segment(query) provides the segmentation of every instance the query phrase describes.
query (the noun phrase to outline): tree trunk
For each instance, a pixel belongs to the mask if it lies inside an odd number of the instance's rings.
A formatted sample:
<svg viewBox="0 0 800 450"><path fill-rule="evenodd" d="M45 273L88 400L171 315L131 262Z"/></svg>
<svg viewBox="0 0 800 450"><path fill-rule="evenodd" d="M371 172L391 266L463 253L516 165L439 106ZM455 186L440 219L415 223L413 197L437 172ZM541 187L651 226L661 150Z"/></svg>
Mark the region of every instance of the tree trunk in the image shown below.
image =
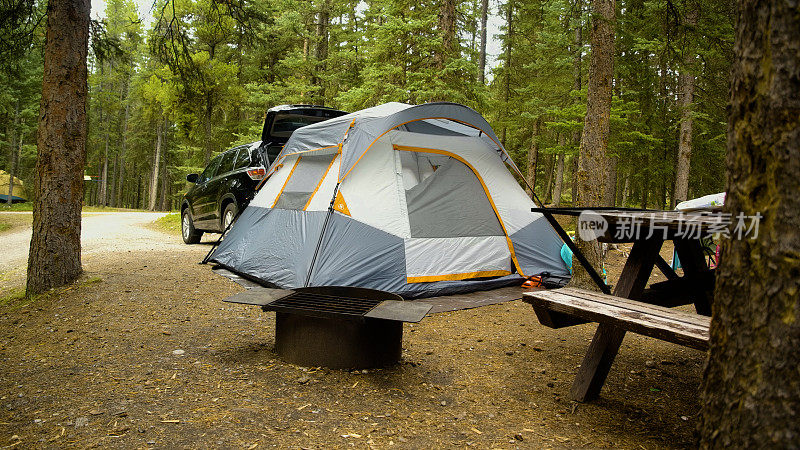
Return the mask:
<svg viewBox="0 0 800 450"><path fill-rule="evenodd" d="M161 158L162 143L164 130L163 129L163 120L159 119L157 126L157 136L154 154L150 186L149 204L147 208L151 211L155 211L158 189L159 169Z"/></svg>
<svg viewBox="0 0 800 450"><path fill-rule="evenodd" d="M625 207L627 207L627 202L629 194L630 184L630 176L626 171L624 179L624 184L623 189L621 195L621 199L620 206Z"/></svg>
<svg viewBox="0 0 800 450"><path fill-rule="evenodd" d="M479 66L479 82L482 87L485 83L486 57L487 29L488 13L488 0L481 0L481 18L480 43Z"/></svg>
<svg viewBox="0 0 800 450"><path fill-rule="evenodd" d="M325 100L325 91L324 80L318 75L325 73L328 50L328 31L330 20L330 6L326 0L321 3L316 26L316 44L315 48L316 70L312 80L312 86L315 88L314 101L316 105L324 106Z"/></svg>
<svg viewBox="0 0 800 450"><path fill-rule="evenodd" d="M510 81L511 63L513 40L514 31L513 26L513 5L511 0L509 0L506 7L506 11L507 15L506 20L507 32L505 58L504 83L503 88L504 112L504 122L501 134L501 142L504 147L506 146L507 126L505 123L509 117L509 109L508 107L510 95Z"/></svg>
<svg viewBox="0 0 800 450"><path fill-rule="evenodd" d="M663 209L665 203L667 192L666 185L666 181L663 177L658 180L658 184L656 194L657 194L655 202L656 209Z"/></svg>
<svg viewBox="0 0 800 450"><path fill-rule="evenodd" d="M553 202L556 207L560 205L563 184L564 164L565 155L563 151L560 151L557 156L556 174L553 198ZM558 143L559 141L559 146L563 148L565 144L565 138L563 134L559 134Z"/></svg>
<svg viewBox="0 0 800 450"><path fill-rule="evenodd" d="M581 21L583 4L582 0L576 0L574 5L573 16L574 37L573 42L573 89L579 92L582 88L582 71L581 73L583 43L582 38L582 25ZM577 189L578 185L577 181L578 179L577 174L579 163L579 155L575 155L572 159L571 164L572 168L571 187L571 200L572 206L578 206L578 201ZM573 141L576 145L580 146L581 130L576 130L573 134Z"/></svg>
<svg viewBox="0 0 800 450"><path fill-rule="evenodd" d="M111 181L109 187L109 206L116 207L116 197L117 189L116 191L117 184L116 180L118 179L119 173L119 154L117 153L112 159L113 164L111 172Z"/></svg>
<svg viewBox="0 0 800 450"><path fill-rule="evenodd" d="M609 131L609 119L611 110L614 44L615 0L593 0L590 38L592 47L588 79L587 110L580 145L580 159L577 173L578 193L578 205L583 206L601 206L604 194L604 178ZM597 271L601 272L602 257L599 244L595 241L584 241L576 235L576 245ZM574 286L592 289L598 289L576 257L573 262L573 277L570 283Z"/></svg>
<svg viewBox="0 0 800 450"><path fill-rule="evenodd" d="M534 192L531 190L536 188L536 176L539 152L537 139L539 132L539 120L538 118L533 121L532 129L531 146L528 153L528 157L527 178L526 176L527 186L526 191L529 196L533 196Z"/></svg>
<svg viewBox="0 0 800 450"><path fill-rule="evenodd" d="M582 53L582 25L581 21L582 11L582 0L576 0L573 12L573 25L574 29L573 48L573 89L579 91L582 87L581 71ZM577 132L576 133L579 137L581 133Z"/></svg>
<svg viewBox="0 0 800 450"><path fill-rule="evenodd" d="M800 274L800 143L800 25L797 2L785 0L763 1L751 0L740 2L731 81L731 99L729 108L726 212L736 215L763 215L756 238L724 239L717 275L710 336L710 351L702 387L700 432L703 446L709 448L795 448L800 441L800 375L800 296L798 292Z"/></svg>
<svg viewBox="0 0 800 450"><path fill-rule="evenodd" d="M695 54L685 47L684 64L679 80L681 119L678 148L674 193L673 197L676 204L688 199L688 189L691 157L692 151L692 130L693 126L692 111L695 78L690 69ZM697 4L690 4L685 21L687 27L695 28L699 13ZM688 39L684 40L688 42L692 40Z"/></svg>
<svg viewBox="0 0 800 450"><path fill-rule="evenodd" d="M602 204L604 206L613 207L615 204L617 189L617 172L618 156L609 156L607 159L607 167L605 177L605 183L604 196Z"/></svg>
<svg viewBox="0 0 800 450"><path fill-rule="evenodd" d="M210 92L206 94L205 121L205 165L207 166L212 156L213 150L213 144L212 140L213 128L212 120L213 110L213 100L212 95Z"/></svg>
<svg viewBox="0 0 800 450"><path fill-rule="evenodd" d="M141 200L142 182L142 178L141 176L137 176L137 185L135 201L135 208L142 208L142 210L144 206Z"/></svg>
<svg viewBox="0 0 800 450"><path fill-rule="evenodd" d="M127 101L128 91L128 82L125 82L121 100L125 102L125 106L122 121L122 129L120 134L121 144L119 156L119 170L117 194L117 206L124 206L124 192L125 170L125 159L129 114L129 102Z"/></svg>
<svg viewBox="0 0 800 450"><path fill-rule="evenodd" d="M33 212L32 235L28 261L26 295L31 296L74 281L81 273L80 237L86 138L87 66L90 8L89 0L50 0L47 5L47 24L42 89L37 141L38 154L35 178L35 200Z"/></svg>
<svg viewBox="0 0 800 450"><path fill-rule="evenodd" d="M166 143L167 132L166 134L167 125L165 123L165 131L163 132L162 145L163 150L162 152L161 173L160 182L161 180L160 205L159 209L163 211L167 211L169 210L170 186L169 174L167 169L168 155Z"/></svg>
<svg viewBox="0 0 800 450"><path fill-rule="evenodd" d="M14 117L13 122L13 128L9 123L7 126L7 131L6 133L9 138L9 158L8 162L9 182L9 187L7 201L7 205L11 207L13 193L15 172L17 156L16 152L17 144L16 139L17 135L17 131L19 128L19 100L17 99L15 103Z"/></svg>
<svg viewBox="0 0 800 450"><path fill-rule="evenodd" d="M650 174L648 169L649 165L649 155L645 154L642 161L641 178L640 207L646 210L648 203L648 197L650 186Z"/></svg>
<svg viewBox="0 0 800 450"><path fill-rule="evenodd" d="M106 129L104 140L104 150L102 164L101 168L100 185L100 199L99 199L101 206L107 206L108 193L107 192L107 183L108 161L109 134Z"/></svg>
<svg viewBox="0 0 800 450"><path fill-rule="evenodd" d="M571 164L572 168L571 175L571 200L572 206L576 207L578 205L577 186L577 174L579 163L579 155L575 154L571 159Z"/></svg>
<svg viewBox="0 0 800 450"><path fill-rule="evenodd" d="M547 176L545 185L544 200L545 204L550 204L552 199L553 172L555 164L555 155L547 155L546 172L546 176Z"/></svg>
<svg viewBox="0 0 800 450"><path fill-rule="evenodd" d="M454 47L456 36L456 9L455 0L441 0L441 4L439 14L439 27L442 39L442 47L441 52L436 52L436 66L441 71L445 66L448 58L452 56L454 52Z"/></svg>

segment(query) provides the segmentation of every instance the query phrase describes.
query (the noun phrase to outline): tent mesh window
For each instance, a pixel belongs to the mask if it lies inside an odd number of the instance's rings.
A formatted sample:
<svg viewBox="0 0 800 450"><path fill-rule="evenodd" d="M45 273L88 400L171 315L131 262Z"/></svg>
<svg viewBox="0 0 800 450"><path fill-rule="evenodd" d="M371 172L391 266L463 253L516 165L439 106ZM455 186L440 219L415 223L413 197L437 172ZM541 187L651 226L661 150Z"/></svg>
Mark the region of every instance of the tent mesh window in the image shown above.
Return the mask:
<svg viewBox="0 0 800 450"><path fill-rule="evenodd" d="M327 154L325 155L305 155L301 157L274 206L274 208L296 210L302 210L310 199L316 187L326 172L331 162L336 155L334 154Z"/></svg>
<svg viewBox="0 0 800 450"><path fill-rule="evenodd" d="M412 238L435 238L481 236L504 236L503 231L492 206L488 199L480 181L469 167L455 158L445 155L408 151L399 151Z"/></svg>

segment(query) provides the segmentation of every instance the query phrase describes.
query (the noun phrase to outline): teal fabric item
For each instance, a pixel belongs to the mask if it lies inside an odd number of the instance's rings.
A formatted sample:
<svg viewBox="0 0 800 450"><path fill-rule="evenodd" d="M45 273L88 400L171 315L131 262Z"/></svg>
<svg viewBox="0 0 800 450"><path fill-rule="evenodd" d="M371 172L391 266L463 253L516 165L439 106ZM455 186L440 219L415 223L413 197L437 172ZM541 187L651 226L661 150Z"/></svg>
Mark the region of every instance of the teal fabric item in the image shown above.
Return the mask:
<svg viewBox="0 0 800 450"><path fill-rule="evenodd" d="M568 244L563 244L560 253L562 259L567 266L569 272L572 276L572 267L573 253L571 249L566 245ZM607 272L604 266L602 269L602 274L605 281L607 282Z"/></svg>
<svg viewBox="0 0 800 450"><path fill-rule="evenodd" d="M572 265L573 253L567 244L563 244L560 251L561 257L567 267L569 271L570 275L572 275Z"/></svg>
<svg viewBox="0 0 800 450"><path fill-rule="evenodd" d="M677 269L681 268L681 266L677 251L673 251L673 256L672 267L673 271L677 270Z"/></svg>

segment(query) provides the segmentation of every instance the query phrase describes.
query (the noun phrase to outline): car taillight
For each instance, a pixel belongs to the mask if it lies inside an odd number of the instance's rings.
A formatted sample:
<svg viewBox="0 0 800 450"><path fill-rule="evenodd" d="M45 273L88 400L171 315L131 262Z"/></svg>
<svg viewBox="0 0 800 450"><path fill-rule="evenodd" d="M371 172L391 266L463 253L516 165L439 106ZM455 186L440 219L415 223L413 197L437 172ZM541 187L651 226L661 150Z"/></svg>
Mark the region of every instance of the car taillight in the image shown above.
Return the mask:
<svg viewBox="0 0 800 450"><path fill-rule="evenodd" d="M253 180L259 180L263 179L266 175L266 169L262 167L258 167L260 168L252 168L247 170L247 173L249 177Z"/></svg>

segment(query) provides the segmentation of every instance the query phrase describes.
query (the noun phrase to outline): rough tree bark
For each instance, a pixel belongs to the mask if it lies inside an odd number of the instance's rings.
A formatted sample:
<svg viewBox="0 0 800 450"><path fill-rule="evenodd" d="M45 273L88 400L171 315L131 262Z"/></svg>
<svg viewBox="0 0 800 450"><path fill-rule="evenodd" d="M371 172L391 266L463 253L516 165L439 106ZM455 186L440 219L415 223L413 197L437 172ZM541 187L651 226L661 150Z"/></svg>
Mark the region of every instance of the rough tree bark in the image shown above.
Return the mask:
<svg viewBox="0 0 800 450"><path fill-rule="evenodd" d="M610 110L611 110L614 45L615 0L593 0L591 4L592 12L590 38L592 48L588 78L587 111L580 143L580 157L577 175L578 190L577 194L579 206L600 206L603 200L604 180L606 165L606 151L608 143ZM576 235L576 245L599 273L602 260L601 250L597 241L583 241ZM576 257L573 262L573 276L571 282L573 286L591 289L598 289Z"/></svg>
<svg viewBox="0 0 800 450"><path fill-rule="evenodd" d="M32 235L28 260L26 294L30 296L74 281L81 273L80 237L86 138L87 66L90 8L90 0L49 0L47 7L47 25L42 88L37 139L38 156L36 166Z"/></svg>
<svg viewBox="0 0 800 450"><path fill-rule="evenodd" d="M579 92L582 88L582 70L581 72L583 43L582 38L582 25L581 21L583 4L582 0L576 0L573 6L573 19L574 35L572 48L573 56L573 89ZM577 175L579 155L575 155L572 159L571 166L572 166L571 191L571 201L573 206L577 206ZM573 134L573 141L577 146L580 143L581 131L577 129Z"/></svg>
<svg viewBox="0 0 800 450"><path fill-rule="evenodd" d="M681 115L675 185L673 198L676 204L688 199L688 189L691 157L692 151L692 131L693 127L692 108L695 80L690 68L695 55L689 50L687 42L684 57L684 67L680 74L679 82ZM696 26L699 14L699 5L692 2L686 15L685 22L688 29ZM692 39L685 39L688 43Z"/></svg>
<svg viewBox="0 0 800 450"><path fill-rule="evenodd" d="M487 30L488 12L488 0L481 0L481 19L480 42L479 67L479 83L484 86L485 83L486 57Z"/></svg>
<svg viewBox="0 0 800 450"><path fill-rule="evenodd" d="M740 1L731 80L731 99L729 108L726 211L734 214L763 215L756 239L723 239L721 262L717 271L715 296L712 312L710 352L702 388L702 419L700 425L702 445L707 448L796 448L800 442L800 375L800 294L800 186L800 7L795 0Z"/></svg>
<svg viewBox="0 0 800 450"><path fill-rule="evenodd" d="M436 65L439 70L443 69L446 63L447 58L453 55L456 32L456 9L455 0L442 0L439 15L439 27L442 39L442 51L436 53Z"/></svg>
<svg viewBox="0 0 800 450"><path fill-rule="evenodd" d="M611 207L615 206L616 195L617 191L617 173L618 157L613 155L608 155L604 183L605 185L602 206L607 206Z"/></svg>

